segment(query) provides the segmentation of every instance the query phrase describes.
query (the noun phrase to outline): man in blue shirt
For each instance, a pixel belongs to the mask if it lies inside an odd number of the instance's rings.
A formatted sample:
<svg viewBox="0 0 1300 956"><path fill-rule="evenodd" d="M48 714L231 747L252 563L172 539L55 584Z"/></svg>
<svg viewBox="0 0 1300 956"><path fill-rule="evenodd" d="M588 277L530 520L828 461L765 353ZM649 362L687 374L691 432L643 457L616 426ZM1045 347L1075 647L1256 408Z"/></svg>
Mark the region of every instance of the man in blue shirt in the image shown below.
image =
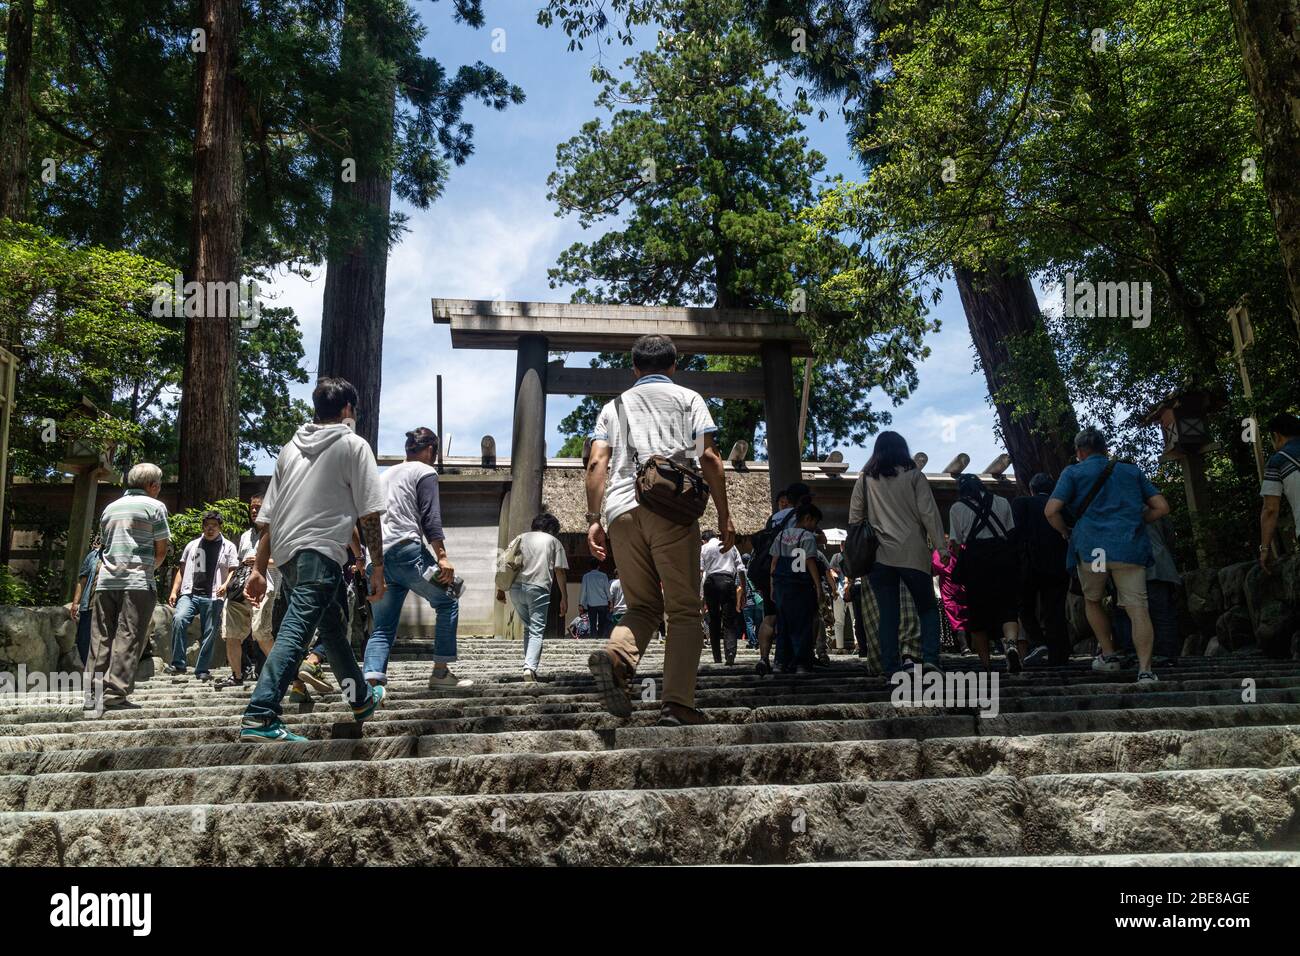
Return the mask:
<svg viewBox="0 0 1300 956"><path fill-rule="evenodd" d="M1146 568L1153 561L1150 541L1145 526L1169 513L1168 502L1134 464L1116 461L1111 467L1105 436L1096 427L1086 427L1075 438L1077 462L1064 470L1045 508L1044 516L1067 540L1066 568L1078 575L1083 592L1087 619L1101 646L1101 655L1093 660L1094 671L1119 671L1122 658L1115 652L1110 619L1102 605L1108 578L1115 584L1118 604L1126 610L1133 627L1133 640L1139 663L1138 683L1151 683L1157 679L1152 669L1153 627L1148 609ZM1066 524L1064 510L1077 517L1073 529ZM1084 502L1094 488L1098 489L1081 518Z"/></svg>
<svg viewBox="0 0 1300 956"><path fill-rule="evenodd" d="M1281 500L1284 495L1289 502L1298 535L1300 535L1300 417L1287 413L1280 413L1267 424L1275 453L1267 460L1261 488L1262 506L1260 519L1261 539L1259 562L1265 573L1269 572L1272 560L1271 547L1281 509Z"/></svg>

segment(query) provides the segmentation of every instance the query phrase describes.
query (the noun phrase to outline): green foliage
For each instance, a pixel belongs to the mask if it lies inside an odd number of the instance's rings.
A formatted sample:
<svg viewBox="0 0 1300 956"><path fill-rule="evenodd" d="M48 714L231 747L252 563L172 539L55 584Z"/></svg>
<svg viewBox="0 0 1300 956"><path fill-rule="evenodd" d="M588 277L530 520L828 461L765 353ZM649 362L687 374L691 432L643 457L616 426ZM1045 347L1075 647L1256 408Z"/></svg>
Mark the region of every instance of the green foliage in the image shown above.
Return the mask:
<svg viewBox="0 0 1300 956"><path fill-rule="evenodd" d="M37 227L5 220L0 227L0 338L11 343L20 361L16 386L17 407L11 427L12 466L18 473L47 477L65 454L66 442L83 440L99 447L116 444L128 449L141 443L141 422L128 394L164 381L158 370L168 365L180 344L180 331L170 323L153 318L149 313L153 285L168 278L164 265L135 254L96 247L78 248L47 235ZM84 414L83 395L102 412L97 417Z"/></svg>
<svg viewBox="0 0 1300 956"><path fill-rule="evenodd" d="M14 607L34 605L32 589L23 577L13 571L6 565L0 565L0 606Z"/></svg>
<svg viewBox="0 0 1300 956"><path fill-rule="evenodd" d="M891 417L868 402L868 392L878 387L897 404L916 386L915 363L927 354L920 341L929 328L924 307L909 286L867 246L843 242L844 220L817 203L843 185L817 186L826 160L807 146L801 118L812 110L801 95L783 103L778 77L760 38L744 20L741 0L682 0L661 4L656 12L663 27L656 48L627 60L623 80L599 66L597 106L611 113L608 124L597 118L557 149L557 170L547 182L560 214L575 214L585 229L616 216L620 226L566 250L549 274L552 286L575 285L574 301L651 303L787 310L796 315L817 350L819 365L810 406L809 446L824 452L844 440L861 441ZM724 447L741 438L753 444L763 414L758 402L730 401L714 405ZM599 404L589 399L560 426L568 434L588 434ZM754 368L753 358L696 357L683 368ZM553 4L550 11L568 26L580 23L581 4ZM627 360L609 353L597 360L608 367Z"/></svg>

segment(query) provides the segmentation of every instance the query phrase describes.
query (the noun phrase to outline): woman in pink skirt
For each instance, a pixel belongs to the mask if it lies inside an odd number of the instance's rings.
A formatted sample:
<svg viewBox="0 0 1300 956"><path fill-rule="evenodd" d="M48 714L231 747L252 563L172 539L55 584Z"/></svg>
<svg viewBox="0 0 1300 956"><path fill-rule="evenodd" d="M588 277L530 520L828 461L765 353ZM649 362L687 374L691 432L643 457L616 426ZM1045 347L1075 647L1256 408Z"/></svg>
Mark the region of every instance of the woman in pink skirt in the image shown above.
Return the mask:
<svg viewBox="0 0 1300 956"><path fill-rule="evenodd" d="M957 650L964 655L968 652L966 634L970 628L964 588L953 580L952 572L957 556L955 550L949 549L947 562L941 559L939 551L932 551L932 572L938 579L940 595L940 602L944 619L953 634Z"/></svg>

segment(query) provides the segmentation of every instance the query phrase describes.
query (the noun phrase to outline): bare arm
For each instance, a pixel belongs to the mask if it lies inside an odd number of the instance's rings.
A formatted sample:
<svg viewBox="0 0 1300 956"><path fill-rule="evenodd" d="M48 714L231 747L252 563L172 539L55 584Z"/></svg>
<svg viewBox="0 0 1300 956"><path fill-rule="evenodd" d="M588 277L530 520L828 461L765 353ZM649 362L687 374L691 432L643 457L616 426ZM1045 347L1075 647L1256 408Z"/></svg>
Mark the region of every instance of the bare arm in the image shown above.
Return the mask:
<svg viewBox="0 0 1300 956"><path fill-rule="evenodd" d="M606 441L595 440L591 444L585 479L587 513L594 516L599 514L604 495L608 475L611 447ZM589 549L594 557L603 561L607 556L605 530L598 520L589 520L588 525L588 539Z"/></svg>
<svg viewBox="0 0 1300 956"><path fill-rule="evenodd" d="M566 573L564 569L557 567L554 570L554 578L560 594L560 611L561 617L567 616L568 605L567 602L567 586Z"/></svg>
<svg viewBox="0 0 1300 956"><path fill-rule="evenodd" d="M1066 524L1062 514L1064 503L1061 499L1049 498L1044 510L1044 516L1048 523L1069 541L1070 535L1070 530Z"/></svg>
<svg viewBox="0 0 1300 956"><path fill-rule="evenodd" d="M1159 493L1146 500L1146 508L1143 514L1143 520L1148 524L1152 523L1169 514L1170 512L1170 507L1164 496Z"/></svg>
<svg viewBox="0 0 1300 956"><path fill-rule="evenodd" d="M70 617L74 620L78 620L80 602L84 587L88 580L87 576L83 576L78 578L73 598L69 608Z"/></svg>
<svg viewBox="0 0 1300 956"><path fill-rule="evenodd" d="M361 536L369 553L371 566L370 573L370 591L367 599L372 603L382 599L386 587L384 574L381 519L382 512L374 512L360 517Z"/></svg>
<svg viewBox="0 0 1300 956"><path fill-rule="evenodd" d="M245 593L251 603L259 603L266 592L266 576L268 564L270 560L271 540L271 532L268 525L259 522L258 527L261 534L255 556L253 569L245 585Z"/></svg>
<svg viewBox="0 0 1300 956"><path fill-rule="evenodd" d="M1264 570L1268 571L1272 560L1272 546L1281 509L1281 496L1263 496L1260 518L1260 544L1259 561Z"/></svg>
<svg viewBox="0 0 1300 956"><path fill-rule="evenodd" d="M717 449L712 432L703 435L703 448L700 458L701 471L708 485L718 515L719 533L722 539L721 550L725 553L733 547L735 542L735 528L729 513L729 507L727 502L723 461Z"/></svg>

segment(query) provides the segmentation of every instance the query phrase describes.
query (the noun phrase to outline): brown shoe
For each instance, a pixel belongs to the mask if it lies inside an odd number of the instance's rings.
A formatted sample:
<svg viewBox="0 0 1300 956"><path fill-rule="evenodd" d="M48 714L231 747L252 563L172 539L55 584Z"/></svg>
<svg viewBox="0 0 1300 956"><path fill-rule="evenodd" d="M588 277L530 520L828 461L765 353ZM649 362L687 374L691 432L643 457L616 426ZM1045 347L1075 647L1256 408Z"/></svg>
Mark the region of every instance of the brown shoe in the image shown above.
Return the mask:
<svg viewBox="0 0 1300 956"><path fill-rule="evenodd" d="M673 702L665 702L661 709L661 713L657 726L679 726L708 724L708 721L702 711Z"/></svg>
<svg viewBox="0 0 1300 956"><path fill-rule="evenodd" d="M590 655L588 661L589 668L596 682L598 692L604 706L612 715L623 718L631 717L632 706L627 686L628 677L627 666L607 649L599 649Z"/></svg>

